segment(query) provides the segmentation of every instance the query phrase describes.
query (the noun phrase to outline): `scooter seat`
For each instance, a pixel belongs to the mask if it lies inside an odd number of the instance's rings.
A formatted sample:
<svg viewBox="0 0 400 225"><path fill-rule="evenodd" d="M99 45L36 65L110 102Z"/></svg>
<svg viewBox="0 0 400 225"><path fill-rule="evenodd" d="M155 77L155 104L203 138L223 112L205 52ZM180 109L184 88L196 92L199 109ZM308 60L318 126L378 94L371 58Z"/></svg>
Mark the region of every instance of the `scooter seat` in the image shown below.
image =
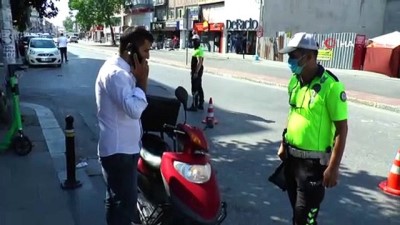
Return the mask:
<svg viewBox="0 0 400 225"><path fill-rule="evenodd" d="M143 145L141 150L140 153L141 158L151 167L154 169L159 169L161 164L161 160L162 154L166 151L170 149L169 145L159 136L152 134L144 134L142 138L142 143Z"/></svg>

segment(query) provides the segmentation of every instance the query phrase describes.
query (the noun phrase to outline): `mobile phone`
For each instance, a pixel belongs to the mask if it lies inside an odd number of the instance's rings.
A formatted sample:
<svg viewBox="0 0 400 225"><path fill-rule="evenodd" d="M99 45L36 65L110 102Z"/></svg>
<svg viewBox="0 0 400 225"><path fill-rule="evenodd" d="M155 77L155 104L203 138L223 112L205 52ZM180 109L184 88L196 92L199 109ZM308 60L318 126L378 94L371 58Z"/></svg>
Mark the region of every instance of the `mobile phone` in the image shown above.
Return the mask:
<svg viewBox="0 0 400 225"><path fill-rule="evenodd" d="M132 65L135 66L134 63L134 55L136 52L138 59L139 63L142 63L143 58L140 54L138 49L136 45L132 43L133 44L128 45L128 49L127 49L130 55L132 61Z"/></svg>

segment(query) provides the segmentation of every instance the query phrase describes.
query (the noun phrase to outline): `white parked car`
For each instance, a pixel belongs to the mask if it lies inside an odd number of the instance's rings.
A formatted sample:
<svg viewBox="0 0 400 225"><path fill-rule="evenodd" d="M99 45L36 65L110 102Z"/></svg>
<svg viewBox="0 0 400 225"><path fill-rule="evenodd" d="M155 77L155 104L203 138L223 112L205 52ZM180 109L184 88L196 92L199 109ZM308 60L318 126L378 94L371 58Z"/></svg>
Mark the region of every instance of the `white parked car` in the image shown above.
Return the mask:
<svg viewBox="0 0 400 225"><path fill-rule="evenodd" d="M61 66L61 57L59 49L57 47L52 39L48 38L32 38L29 43L28 48L26 52L26 59L29 65L52 65Z"/></svg>

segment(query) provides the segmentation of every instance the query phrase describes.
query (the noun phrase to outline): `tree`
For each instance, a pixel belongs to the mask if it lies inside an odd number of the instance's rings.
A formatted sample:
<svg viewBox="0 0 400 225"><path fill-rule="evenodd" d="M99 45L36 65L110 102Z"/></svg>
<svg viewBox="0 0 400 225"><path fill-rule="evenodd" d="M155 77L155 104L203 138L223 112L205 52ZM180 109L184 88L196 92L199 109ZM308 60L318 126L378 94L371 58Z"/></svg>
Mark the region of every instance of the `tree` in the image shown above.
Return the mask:
<svg viewBox="0 0 400 225"><path fill-rule="evenodd" d="M70 9L77 10L78 10L78 12L75 17L77 22L85 31L89 31L92 26L96 25L96 21L95 16L96 18L95 11L96 9L94 8L95 2L97 0L69 0L69 5Z"/></svg>
<svg viewBox="0 0 400 225"><path fill-rule="evenodd" d="M25 31L30 24L30 19L31 7L36 10L39 14L40 18L46 17L47 18L52 18L58 15L58 8L54 6L54 1L60 1L58 0L10 0L13 23L18 29L20 31Z"/></svg>
<svg viewBox="0 0 400 225"><path fill-rule="evenodd" d="M78 22L82 27L89 28L93 25L102 24L104 23L105 25L110 27L112 40L112 44L116 46L114 31L112 26L116 25L116 21L113 19L113 15L119 11L121 6L125 4L125 0L70 0L69 5L71 9L78 10L77 16L76 17Z"/></svg>
<svg viewBox="0 0 400 225"><path fill-rule="evenodd" d="M66 31L68 32L72 32L73 30L74 22L71 17L67 17L63 22L63 25Z"/></svg>
<svg viewBox="0 0 400 225"><path fill-rule="evenodd" d="M115 20L112 19L115 13L119 12L119 9L120 11L122 5L124 5L126 1L124 0L98 0L97 3L99 9L102 9L97 11L97 16L98 16L97 20L102 22L106 24L105 25L110 27L112 42L113 45L116 45L114 32L113 27L115 24Z"/></svg>

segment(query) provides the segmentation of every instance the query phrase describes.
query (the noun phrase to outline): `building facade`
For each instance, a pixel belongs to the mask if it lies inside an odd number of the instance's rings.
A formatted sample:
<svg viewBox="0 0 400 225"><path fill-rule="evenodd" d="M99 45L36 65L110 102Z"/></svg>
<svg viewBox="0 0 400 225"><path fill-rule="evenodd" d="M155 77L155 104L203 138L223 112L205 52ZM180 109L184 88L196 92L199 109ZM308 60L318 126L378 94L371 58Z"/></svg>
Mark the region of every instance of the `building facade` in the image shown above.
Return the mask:
<svg viewBox="0 0 400 225"><path fill-rule="evenodd" d="M151 24L152 21L153 23L154 13L154 5L153 0L128 0L126 5L125 6L125 13L124 20L122 24L125 26L143 26L150 30Z"/></svg>
<svg viewBox="0 0 400 225"><path fill-rule="evenodd" d="M276 32L283 31L293 33L301 31L312 33L331 33L352 32L360 34L364 34L371 38L393 31L399 28L400 17L397 16L400 9L400 1L396 0L338 0L334 1L330 0L319 0L317 5L314 0L288 0L284 1L278 0L264 0L263 18L265 30L265 36L275 36Z"/></svg>
<svg viewBox="0 0 400 225"><path fill-rule="evenodd" d="M199 0L198 4L199 6L199 20L196 24L195 22L193 30L200 36L204 48L210 52L215 52L222 53L225 51L224 44L226 39L225 24L225 1L213 0Z"/></svg>
<svg viewBox="0 0 400 225"><path fill-rule="evenodd" d="M154 16L153 20L150 24L150 30L155 37L155 41L157 42L157 46L158 48L162 48L163 44L163 36L165 32L168 32L168 29L166 27L166 23L168 16L168 0L154 0Z"/></svg>
<svg viewBox="0 0 400 225"><path fill-rule="evenodd" d="M154 5L155 9L153 21L151 24L151 30L159 42L167 43L175 38L179 38L179 48L191 47L191 39L194 34L200 35L203 47L206 51L222 53L232 52L241 53L243 49L246 54L255 54L257 39L256 31L261 27L260 20L260 0L249 0L246 4L246 10L243 10L243 2L234 0L155 0Z"/></svg>
<svg viewBox="0 0 400 225"><path fill-rule="evenodd" d="M261 0L250 0L246 1L246 10L243 10L243 2L235 0L225 0L225 8L224 13L225 17L226 44L226 52L233 53L241 53L244 49L245 54L249 54L254 55L256 51L257 41L257 32L262 26L260 19L260 13L262 9L262 4Z"/></svg>

